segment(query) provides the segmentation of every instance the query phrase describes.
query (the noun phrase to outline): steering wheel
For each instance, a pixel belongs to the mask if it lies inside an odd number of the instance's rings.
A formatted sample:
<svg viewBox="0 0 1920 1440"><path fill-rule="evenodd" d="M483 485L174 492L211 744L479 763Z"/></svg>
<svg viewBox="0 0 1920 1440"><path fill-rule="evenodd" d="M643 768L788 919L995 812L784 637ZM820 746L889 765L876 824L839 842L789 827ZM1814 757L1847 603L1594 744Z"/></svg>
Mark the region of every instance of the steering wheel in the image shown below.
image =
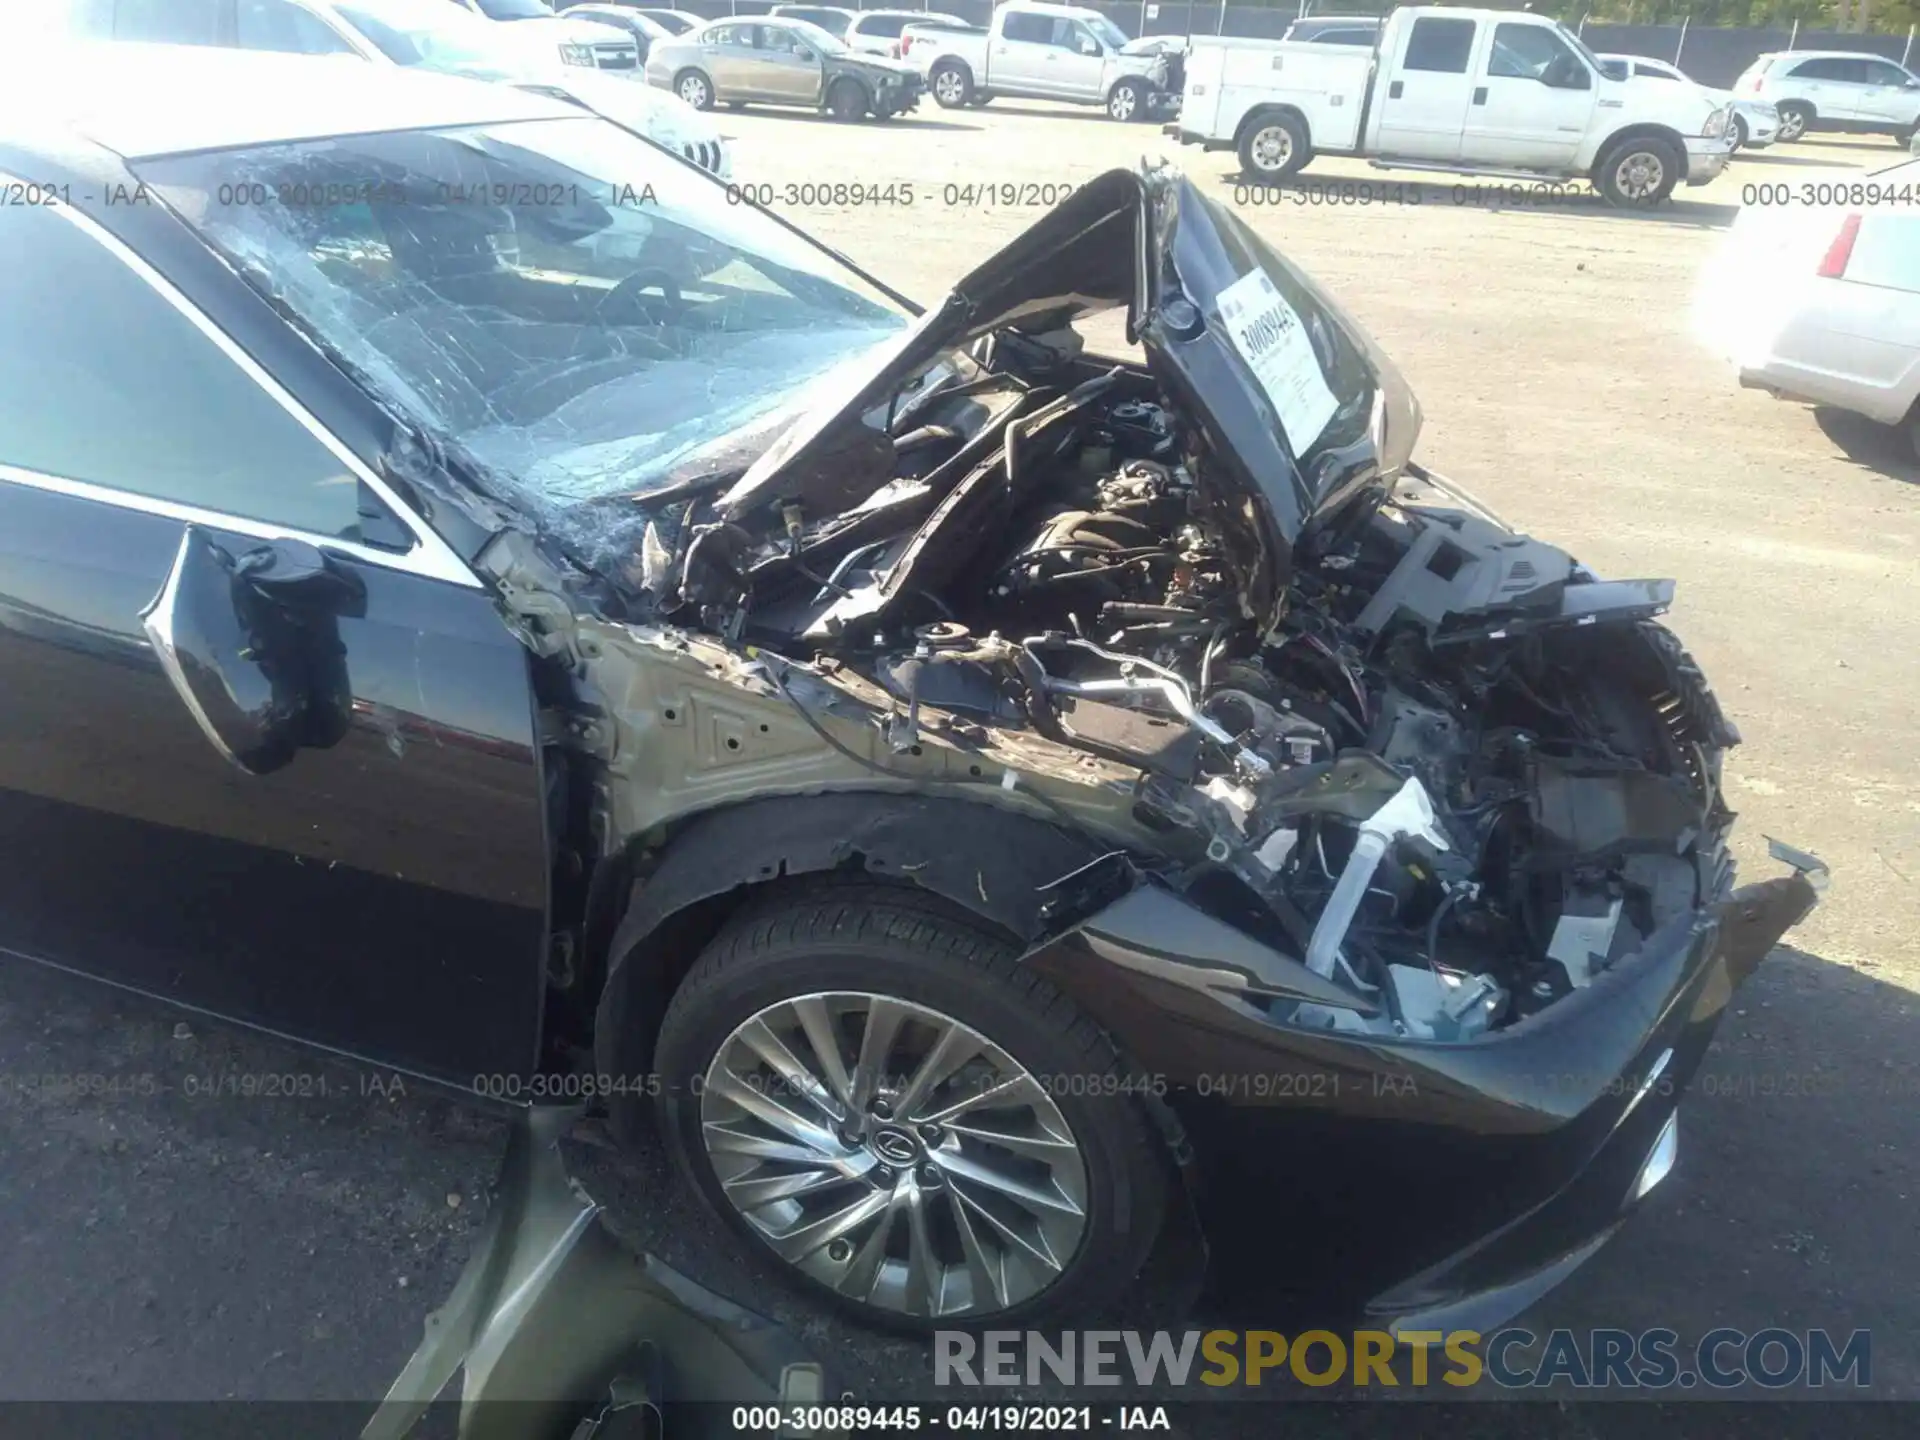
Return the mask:
<svg viewBox="0 0 1920 1440"><path fill-rule="evenodd" d="M595 319L602 324L622 324L623 310L640 306L644 318L652 323L662 323L683 309L685 304L681 290L673 276L664 269L655 267L637 270L622 278L599 302L595 309ZM657 300L644 294L651 289L658 289L661 293ZM664 312L657 316L650 312L658 304Z"/></svg>
<svg viewBox="0 0 1920 1440"><path fill-rule="evenodd" d="M656 266L633 271L621 279L596 302L577 330L565 358L571 360L577 358L590 335L603 341L605 327L627 323L633 318L655 325L666 323L684 308L684 299L678 284L669 272ZM645 291L656 288L662 293L657 297L646 296ZM638 309L638 317L629 317L622 312ZM657 305L662 313L654 314L651 308ZM616 342L611 347L617 350L625 349Z"/></svg>

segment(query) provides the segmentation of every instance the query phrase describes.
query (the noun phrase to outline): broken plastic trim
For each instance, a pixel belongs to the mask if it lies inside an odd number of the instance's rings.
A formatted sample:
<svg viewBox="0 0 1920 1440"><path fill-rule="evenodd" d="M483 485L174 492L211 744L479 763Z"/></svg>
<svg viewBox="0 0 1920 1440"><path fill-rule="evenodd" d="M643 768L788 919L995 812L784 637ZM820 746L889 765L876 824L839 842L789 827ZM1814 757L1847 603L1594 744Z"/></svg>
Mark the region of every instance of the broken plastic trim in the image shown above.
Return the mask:
<svg viewBox="0 0 1920 1440"><path fill-rule="evenodd" d="M516 1115L488 1214L469 1260L446 1303L427 1318L422 1343L362 1431L362 1440L402 1440L455 1375L464 1369L459 1422L460 1440L565 1440L592 1416L639 1404L686 1401L779 1405L817 1403L828 1394L822 1370L784 1329L701 1286L617 1238L601 1217L601 1208L567 1175L557 1144L583 1112L579 1108L529 1108Z"/></svg>

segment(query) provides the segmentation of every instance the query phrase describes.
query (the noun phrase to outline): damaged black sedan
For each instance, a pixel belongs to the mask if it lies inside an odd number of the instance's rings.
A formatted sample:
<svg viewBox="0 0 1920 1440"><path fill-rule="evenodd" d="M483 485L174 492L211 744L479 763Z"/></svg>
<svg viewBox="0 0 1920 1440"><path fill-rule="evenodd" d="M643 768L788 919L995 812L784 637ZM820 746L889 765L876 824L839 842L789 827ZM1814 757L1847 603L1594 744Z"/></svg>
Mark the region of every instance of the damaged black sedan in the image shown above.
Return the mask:
<svg viewBox="0 0 1920 1440"><path fill-rule="evenodd" d="M215 115L117 90L52 139L0 147L0 172L54 197L0 216L0 749L0 946L496 1097L604 1102L626 1135L660 1131L684 1180L768 1267L870 1322L915 1328L1081 1316L1131 1283L1157 1246L1203 1249L1204 1305L1442 1330L1513 1314L1590 1255L1675 1163L1677 1105L1734 990L1815 900L1819 863L1778 846L1786 876L1735 890L1720 764L1737 731L1661 616L1672 582L1602 579L1415 462L1419 406L1365 332L1298 268L1171 171L1101 175L925 310L634 136L525 95L394 77L318 128L321 86L289 75ZM1077 327L1103 311L1122 318L1144 361L1095 355Z"/></svg>

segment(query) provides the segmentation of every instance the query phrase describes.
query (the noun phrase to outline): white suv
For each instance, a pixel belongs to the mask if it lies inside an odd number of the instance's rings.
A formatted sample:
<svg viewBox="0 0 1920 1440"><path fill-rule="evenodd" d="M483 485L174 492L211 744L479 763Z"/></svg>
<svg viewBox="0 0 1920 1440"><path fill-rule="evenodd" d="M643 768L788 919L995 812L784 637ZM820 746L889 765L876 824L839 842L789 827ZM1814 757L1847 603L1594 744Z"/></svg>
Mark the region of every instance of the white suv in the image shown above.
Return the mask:
<svg viewBox="0 0 1920 1440"><path fill-rule="evenodd" d="M1920 128L1920 79L1899 64L1879 56L1847 52L1779 52L1760 55L1734 85L1737 97L1774 103L1780 118L1779 140L1794 142L1813 130L1889 134L1906 146Z"/></svg>

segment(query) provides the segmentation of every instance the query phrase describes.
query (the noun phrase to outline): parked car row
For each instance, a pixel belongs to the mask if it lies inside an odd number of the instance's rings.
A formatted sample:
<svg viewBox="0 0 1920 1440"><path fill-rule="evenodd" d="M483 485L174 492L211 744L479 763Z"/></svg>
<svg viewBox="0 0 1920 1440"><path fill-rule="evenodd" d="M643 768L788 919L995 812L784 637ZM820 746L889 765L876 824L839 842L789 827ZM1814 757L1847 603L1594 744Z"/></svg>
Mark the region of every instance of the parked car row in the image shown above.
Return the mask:
<svg viewBox="0 0 1920 1440"><path fill-rule="evenodd" d="M197 0L174 0L163 8L141 0L53 0L36 13L36 24L9 29L5 60L30 65L34 44L146 43L339 58L504 83L565 101L633 130L723 179L732 175L727 145L713 123L680 101L640 83L636 42L623 32L579 18L556 16L536 0Z"/></svg>

